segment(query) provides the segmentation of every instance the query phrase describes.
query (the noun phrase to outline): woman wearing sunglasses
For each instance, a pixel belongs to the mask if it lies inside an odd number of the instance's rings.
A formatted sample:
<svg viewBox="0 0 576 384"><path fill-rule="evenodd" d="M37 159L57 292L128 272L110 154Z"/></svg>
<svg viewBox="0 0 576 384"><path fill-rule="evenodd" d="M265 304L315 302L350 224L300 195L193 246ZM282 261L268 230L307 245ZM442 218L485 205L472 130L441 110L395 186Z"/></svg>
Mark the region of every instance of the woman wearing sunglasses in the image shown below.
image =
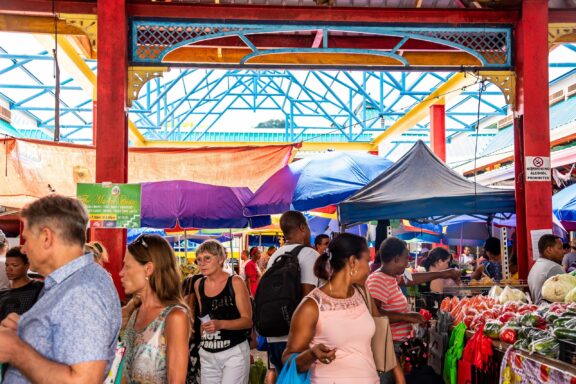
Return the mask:
<svg viewBox="0 0 576 384"><path fill-rule="evenodd" d="M199 299L201 328L201 348L199 352L201 371L201 382L209 384L244 384L248 382L250 366L250 349L248 341L248 332L252 327L252 311L247 287L238 275L231 276L222 269L226 256L225 248L217 240L207 240L199 246L196 252L196 260L204 277L195 283L196 295Z"/></svg>
<svg viewBox="0 0 576 384"><path fill-rule="evenodd" d="M163 237L156 235L142 235L129 245L120 276L126 293L140 297L141 304L131 315L122 338L126 345L123 376L128 384L147 383L185 383L188 361L188 337L190 333L190 323L189 312L183 299L180 287L180 275L175 256L169 244Z"/></svg>

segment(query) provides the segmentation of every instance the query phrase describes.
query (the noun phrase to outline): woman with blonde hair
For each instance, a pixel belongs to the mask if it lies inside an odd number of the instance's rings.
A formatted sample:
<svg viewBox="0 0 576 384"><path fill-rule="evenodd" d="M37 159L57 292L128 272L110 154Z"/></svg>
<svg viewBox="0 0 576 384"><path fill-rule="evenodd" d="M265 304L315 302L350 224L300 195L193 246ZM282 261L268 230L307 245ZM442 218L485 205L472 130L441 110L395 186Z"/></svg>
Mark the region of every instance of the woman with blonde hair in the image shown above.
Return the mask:
<svg viewBox="0 0 576 384"><path fill-rule="evenodd" d="M174 253L168 242L161 236L144 234L128 245L120 277L126 293L140 297L141 303L130 317L122 338L126 345L123 378L128 384L148 383L183 383L186 379L188 359L188 340L190 333L190 323L189 312L183 299L180 287L180 274Z"/></svg>
<svg viewBox="0 0 576 384"><path fill-rule="evenodd" d="M93 242L86 243L84 247L84 253L93 253L94 261L98 264L103 267L105 263L108 263L109 259L108 253L105 247L98 241L91 241Z"/></svg>
<svg viewBox="0 0 576 384"><path fill-rule="evenodd" d="M201 382L208 384L214 383L223 384L248 384L250 365L250 349L248 341L248 332L252 327L252 310L250 302L248 289L240 277L236 275L231 276L222 269L226 255L224 247L217 240L207 240L200 245L196 252L196 260L204 277L195 283L195 290L199 303L201 327L201 348L199 352L201 370Z"/></svg>

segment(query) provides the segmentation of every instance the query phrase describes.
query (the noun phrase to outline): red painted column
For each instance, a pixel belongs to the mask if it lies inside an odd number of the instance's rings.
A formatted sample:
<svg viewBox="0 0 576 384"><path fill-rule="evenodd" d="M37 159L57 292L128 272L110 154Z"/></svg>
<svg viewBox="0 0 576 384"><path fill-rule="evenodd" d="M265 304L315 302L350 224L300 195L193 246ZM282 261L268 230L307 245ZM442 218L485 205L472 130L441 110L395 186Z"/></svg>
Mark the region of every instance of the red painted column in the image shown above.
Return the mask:
<svg viewBox="0 0 576 384"><path fill-rule="evenodd" d="M532 249L531 235L534 230L552 230L552 191L550 181L529 181L526 172L526 156L550 157L550 145L548 87L548 11L548 2L544 0L523 0L522 5L522 17L516 29L516 66L517 72L515 124L516 143L515 156L517 160L515 170L517 185L524 182L524 194L521 187L517 191L517 209L520 214L518 225L518 245L519 272L520 278L526 278L529 270L534 261L534 255L538 256L538 249Z"/></svg>
<svg viewBox="0 0 576 384"><path fill-rule="evenodd" d="M436 156L440 158L442 161L446 162L446 142L445 119L445 104L436 104L431 106L430 107L430 141L432 150Z"/></svg>
<svg viewBox="0 0 576 384"><path fill-rule="evenodd" d="M126 94L127 90L127 40L128 28L125 4L125 0L98 0L97 4L98 24L98 61L97 94L98 103L96 115L97 119L97 130L95 134L96 143L96 182L126 183L128 174L128 138ZM111 273L118 290L123 298L123 291L118 276L123 264L123 258L126 246L126 230L118 229L94 229L92 234L94 239L102 242L108 250L110 257L108 268Z"/></svg>
<svg viewBox="0 0 576 384"><path fill-rule="evenodd" d="M514 119L514 156L515 178L516 217L516 253L518 261L518 274L520 279L525 280L527 277L530 265L529 266L527 255L527 249L528 245L526 227L525 185L524 174L524 144L523 139L524 135L523 124L523 117L520 116Z"/></svg>

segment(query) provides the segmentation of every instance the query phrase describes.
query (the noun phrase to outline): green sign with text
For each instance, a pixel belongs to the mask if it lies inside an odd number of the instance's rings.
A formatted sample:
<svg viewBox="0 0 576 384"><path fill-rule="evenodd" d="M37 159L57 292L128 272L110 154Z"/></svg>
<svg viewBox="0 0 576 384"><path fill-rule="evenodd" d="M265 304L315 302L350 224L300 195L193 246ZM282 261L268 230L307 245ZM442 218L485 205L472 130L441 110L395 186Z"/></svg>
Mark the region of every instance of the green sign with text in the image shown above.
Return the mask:
<svg viewBox="0 0 576 384"><path fill-rule="evenodd" d="M106 183L98 184L87 184L79 183L77 186L77 198L83 202L88 210L91 228L140 228L141 203L141 184L110 184Z"/></svg>

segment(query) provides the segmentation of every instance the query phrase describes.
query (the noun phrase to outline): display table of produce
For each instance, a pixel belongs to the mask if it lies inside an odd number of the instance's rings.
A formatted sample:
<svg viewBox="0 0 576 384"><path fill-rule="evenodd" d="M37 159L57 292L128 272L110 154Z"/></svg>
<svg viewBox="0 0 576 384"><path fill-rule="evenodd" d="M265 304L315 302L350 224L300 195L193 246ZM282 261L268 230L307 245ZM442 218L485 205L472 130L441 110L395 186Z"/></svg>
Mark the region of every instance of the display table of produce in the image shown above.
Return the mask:
<svg viewBox="0 0 576 384"><path fill-rule="evenodd" d="M576 384L576 366L558 360L552 359L536 354L529 354L528 352L516 350L509 347L505 354L501 365L500 384L540 383L551 384Z"/></svg>
<svg viewBox="0 0 576 384"><path fill-rule="evenodd" d="M463 342L458 343L456 338L452 337L446 354L449 358L444 360L444 376L450 384L463 383L469 380L473 382L504 383L559 383L576 384L576 303L556 303L536 305L527 303L528 299L521 291L507 287L503 289L492 289L488 296L479 295L460 299L454 297L443 299L437 319L448 317L454 321L443 321L452 325L452 334L459 333ZM454 359L459 360L456 366Z"/></svg>

